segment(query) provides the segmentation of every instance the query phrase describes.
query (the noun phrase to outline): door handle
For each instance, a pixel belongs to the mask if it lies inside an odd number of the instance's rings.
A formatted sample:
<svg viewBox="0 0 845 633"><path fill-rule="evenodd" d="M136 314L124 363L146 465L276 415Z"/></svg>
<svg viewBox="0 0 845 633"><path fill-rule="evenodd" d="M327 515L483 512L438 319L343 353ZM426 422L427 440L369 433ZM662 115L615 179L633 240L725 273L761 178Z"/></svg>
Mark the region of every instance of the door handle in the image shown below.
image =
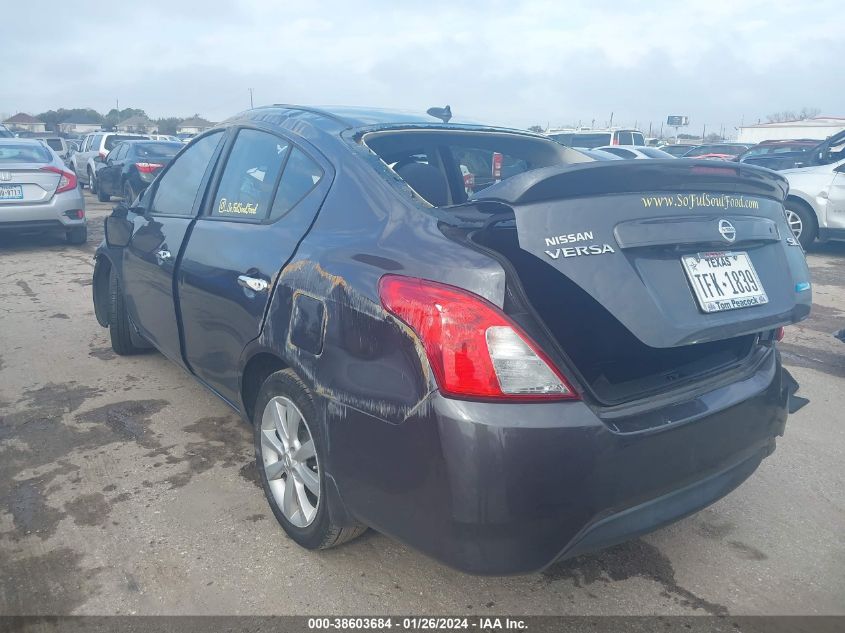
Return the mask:
<svg viewBox="0 0 845 633"><path fill-rule="evenodd" d="M269 288L269 283L263 279L251 277L246 275L240 275L238 278L238 284L255 292L266 292Z"/></svg>
<svg viewBox="0 0 845 633"><path fill-rule="evenodd" d="M156 258L161 261L165 261L170 260L172 256L169 250L162 249L156 252Z"/></svg>

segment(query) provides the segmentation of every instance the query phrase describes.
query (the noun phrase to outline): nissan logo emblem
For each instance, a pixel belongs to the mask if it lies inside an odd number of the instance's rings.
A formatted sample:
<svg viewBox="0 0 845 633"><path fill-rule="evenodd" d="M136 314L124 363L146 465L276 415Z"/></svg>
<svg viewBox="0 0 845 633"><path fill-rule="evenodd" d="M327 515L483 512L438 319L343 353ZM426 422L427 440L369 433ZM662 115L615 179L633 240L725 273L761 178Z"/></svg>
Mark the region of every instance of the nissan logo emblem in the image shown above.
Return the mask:
<svg viewBox="0 0 845 633"><path fill-rule="evenodd" d="M724 219L721 219L718 224L718 228L719 232L724 239L729 242L733 242L736 238L736 230L734 226L728 221Z"/></svg>

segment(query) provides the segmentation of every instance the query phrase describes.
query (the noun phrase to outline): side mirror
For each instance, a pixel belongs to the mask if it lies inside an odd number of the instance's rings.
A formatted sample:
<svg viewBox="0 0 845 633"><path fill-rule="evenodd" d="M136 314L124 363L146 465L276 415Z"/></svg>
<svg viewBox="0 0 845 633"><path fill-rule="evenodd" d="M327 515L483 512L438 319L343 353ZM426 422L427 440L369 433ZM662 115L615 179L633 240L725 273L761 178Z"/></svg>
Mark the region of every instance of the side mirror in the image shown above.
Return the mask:
<svg viewBox="0 0 845 633"><path fill-rule="evenodd" d="M836 167L834 171L838 173L845 173L845 163L843 163Z"/></svg>
<svg viewBox="0 0 845 633"><path fill-rule="evenodd" d="M134 225L127 217L129 209L124 203L119 203L113 210L112 214L106 218L104 227L106 244L110 247L125 247L131 241Z"/></svg>

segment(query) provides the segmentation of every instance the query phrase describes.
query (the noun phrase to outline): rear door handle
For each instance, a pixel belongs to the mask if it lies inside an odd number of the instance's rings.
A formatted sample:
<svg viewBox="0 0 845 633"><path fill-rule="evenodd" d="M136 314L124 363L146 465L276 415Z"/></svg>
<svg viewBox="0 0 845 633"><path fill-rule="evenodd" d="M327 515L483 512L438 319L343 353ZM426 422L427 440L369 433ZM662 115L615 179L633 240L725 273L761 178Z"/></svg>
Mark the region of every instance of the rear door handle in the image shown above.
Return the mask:
<svg viewBox="0 0 845 633"><path fill-rule="evenodd" d="M269 283L263 279L251 277L247 275L240 275L238 278L238 284L255 292L266 292L269 287Z"/></svg>

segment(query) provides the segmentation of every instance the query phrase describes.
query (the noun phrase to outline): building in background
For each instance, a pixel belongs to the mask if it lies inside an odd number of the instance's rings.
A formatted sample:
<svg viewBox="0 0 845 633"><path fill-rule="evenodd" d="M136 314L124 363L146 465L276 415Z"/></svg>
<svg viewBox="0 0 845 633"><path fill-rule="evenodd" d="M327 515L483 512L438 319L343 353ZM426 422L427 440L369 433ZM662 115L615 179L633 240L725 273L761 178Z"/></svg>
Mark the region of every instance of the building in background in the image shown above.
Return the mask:
<svg viewBox="0 0 845 633"><path fill-rule="evenodd" d="M192 117L182 121L177 129L177 134L182 135L195 135L205 131L216 125L200 117Z"/></svg>
<svg viewBox="0 0 845 633"><path fill-rule="evenodd" d="M73 118L66 121L61 122L57 124L57 132L64 134L75 135L84 135L93 132L101 131L101 124L97 122L78 120Z"/></svg>
<svg viewBox="0 0 845 633"><path fill-rule="evenodd" d="M41 133L46 132L46 123L26 113L19 113L1 122L12 131L25 131L35 133Z"/></svg>
<svg viewBox="0 0 845 633"><path fill-rule="evenodd" d="M145 134L157 131L157 125L144 115L134 115L118 123L115 129L119 132L128 133L136 133Z"/></svg>
<svg viewBox="0 0 845 633"><path fill-rule="evenodd" d="M754 124L739 127L737 141L743 143L757 143L768 140L813 139L823 140L832 135L845 130L845 117L814 117L807 119L794 121Z"/></svg>

